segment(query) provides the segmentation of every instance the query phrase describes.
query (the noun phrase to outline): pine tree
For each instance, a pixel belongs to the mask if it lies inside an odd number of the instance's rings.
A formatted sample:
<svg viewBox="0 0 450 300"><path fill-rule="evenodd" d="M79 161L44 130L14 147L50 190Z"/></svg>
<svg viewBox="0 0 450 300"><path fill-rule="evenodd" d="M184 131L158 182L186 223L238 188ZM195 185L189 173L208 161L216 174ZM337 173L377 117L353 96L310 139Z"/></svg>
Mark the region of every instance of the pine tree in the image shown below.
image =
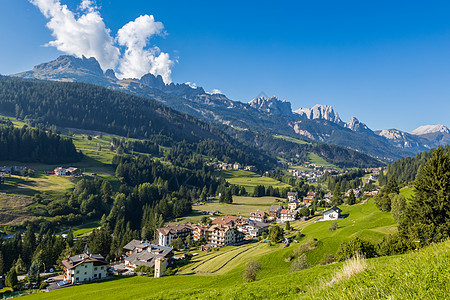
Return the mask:
<svg viewBox="0 0 450 300"><path fill-rule="evenodd" d="M388 182L383 191L388 194L395 193L395 194L399 194L399 188L396 179L394 175L391 175L389 178Z"/></svg>
<svg viewBox="0 0 450 300"><path fill-rule="evenodd" d="M287 221L285 226L285 230L288 230L286 231L290 230L290 228L291 226L289 221Z"/></svg>
<svg viewBox="0 0 450 300"><path fill-rule="evenodd" d="M5 285L9 287L14 288L17 284L18 282L17 275L14 265L7 274L5 280Z"/></svg>
<svg viewBox="0 0 450 300"><path fill-rule="evenodd" d="M35 283L38 282L39 274L39 269L35 261L33 261L27 274L29 282L31 283Z"/></svg>
<svg viewBox="0 0 450 300"><path fill-rule="evenodd" d="M348 205L352 205L356 203L356 198L352 189L349 195L348 201Z"/></svg>
<svg viewBox="0 0 450 300"><path fill-rule="evenodd" d="M449 235L450 231L450 219L449 215L450 209L450 156L443 151L441 146L433 152L432 157L419 172L414 185L416 191L415 195L410 202L405 212L405 221L401 225L401 229L408 234L412 230L415 225L416 229L421 224L428 225L434 227L435 233L435 239Z"/></svg>

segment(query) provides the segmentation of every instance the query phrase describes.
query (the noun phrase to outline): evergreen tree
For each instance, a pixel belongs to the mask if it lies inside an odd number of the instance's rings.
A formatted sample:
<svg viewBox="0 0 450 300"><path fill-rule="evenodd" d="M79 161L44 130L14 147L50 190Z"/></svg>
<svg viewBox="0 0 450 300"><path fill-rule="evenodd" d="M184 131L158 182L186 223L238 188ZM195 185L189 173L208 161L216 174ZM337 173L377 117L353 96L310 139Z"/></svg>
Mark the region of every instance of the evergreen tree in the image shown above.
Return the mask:
<svg viewBox="0 0 450 300"><path fill-rule="evenodd" d="M32 283L37 283L39 278L39 269L36 263L36 262L33 261L27 274L29 282Z"/></svg>
<svg viewBox="0 0 450 300"><path fill-rule="evenodd" d="M348 205L352 205L356 203L356 198L352 189L351 191L348 198Z"/></svg>
<svg viewBox="0 0 450 300"><path fill-rule="evenodd" d="M285 226L285 230L289 231L291 227L290 223L291 222L287 221Z"/></svg>
<svg viewBox="0 0 450 300"><path fill-rule="evenodd" d="M283 238L283 230L277 225L270 227L269 231L269 235L270 239L273 243L279 243Z"/></svg>
<svg viewBox="0 0 450 300"><path fill-rule="evenodd" d="M405 197L401 194L394 196L391 201L391 213L393 217L394 220L398 222L400 221L403 215L406 205L406 201Z"/></svg>
<svg viewBox="0 0 450 300"><path fill-rule="evenodd" d="M16 267L12 267L8 273L7 274L5 280L5 285L9 287L14 288L17 284L18 283L17 274L15 268Z"/></svg>
<svg viewBox="0 0 450 300"><path fill-rule="evenodd" d="M0 276L4 274L5 264L3 254L1 250L0 252Z"/></svg>
<svg viewBox="0 0 450 300"><path fill-rule="evenodd" d="M394 175L391 175L389 178L388 182L384 189L383 190L385 193L390 194L392 193L399 194L400 191L396 180Z"/></svg>
<svg viewBox="0 0 450 300"><path fill-rule="evenodd" d="M435 231L429 234L433 236L433 239L438 240L442 237L447 237L450 233L450 219L449 215L450 209L450 159L449 154L445 153L441 146L433 152L431 159L421 168L414 184L415 190L415 195L409 203L405 212L405 222L402 222L400 228L404 234L410 235L414 231L414 227L428 226L429 230Z"/></svg>

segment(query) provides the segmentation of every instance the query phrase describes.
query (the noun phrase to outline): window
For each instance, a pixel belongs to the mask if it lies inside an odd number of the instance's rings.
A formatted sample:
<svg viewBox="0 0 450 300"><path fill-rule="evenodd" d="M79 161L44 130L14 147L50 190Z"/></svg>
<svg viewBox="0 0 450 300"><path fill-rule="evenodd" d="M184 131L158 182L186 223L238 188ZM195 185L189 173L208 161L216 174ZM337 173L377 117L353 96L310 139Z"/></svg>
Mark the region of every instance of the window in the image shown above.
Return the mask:
<svg viewBox="0 0 450 300"><path fill-rule="evenodd" d="M76 274L79 274L79 270L78 271L77 269Z"/></svg>
<svg viewBox="0 0 450 300"><path fill-rule="evenodd" d="M88 272L84 272L85 276L87 273Z"/></svg>
<svg viewBox="0 0 450 300"><path fill-rule="evenodd" d="M85 265L85 268L87 268L87 265Z"/></svg>
<svg viewBox="0 0 450 300"><path fill-rule="evenodd" d="M102 270L105 268L102 266L101 269Z"/></svg>
<svg viewBox="0 0 450 300"><path fill-rule="evenodd" d="M95 272L97 269L97 267L94 267Z"/></svg>

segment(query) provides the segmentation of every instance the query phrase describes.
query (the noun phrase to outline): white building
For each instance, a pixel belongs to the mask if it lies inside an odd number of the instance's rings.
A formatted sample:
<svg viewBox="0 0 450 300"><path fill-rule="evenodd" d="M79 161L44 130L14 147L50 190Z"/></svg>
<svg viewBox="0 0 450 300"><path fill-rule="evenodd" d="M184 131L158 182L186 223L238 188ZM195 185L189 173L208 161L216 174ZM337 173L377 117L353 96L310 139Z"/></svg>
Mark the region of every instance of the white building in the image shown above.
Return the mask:
<svg viewBox="0 0 450 300"><path fill-rule="evenodd" d="M338 220L342 211L342 210L338 208L335 206L333 206L333 207L325 211L324 211L323 215L323 219L324 221L329 220Z"/></svg>
<svg viewBox="0 0 450 300"><path fill-rule="evenodd" d="M182 237L183 243L188 235L192 236L193 232L193 227L187 224L176 225L174 224L169 224L164 227L160 228L157 229L158 233L158 245L168 247L171 245L172 240L177 239L178 237Z"/></svg>
<svg viewBox="0 0 450 300"><path fill-rule="evenodd" d="M70 257L66 260L62 261L64 268L64 280L72 283L72 284L84 282L88 282L93 280L102 279L106 277L107 272L107 268L109 264L100 254L86 254L85 253Z"/></svg>
<svg viewBox="0 0 450 300"><path fill-rule="evenodd" d="M295 221L297 217L297 211L294 210L282 209L280 213L280 216L278 220L278 223L283 223L289 221Z"/></svg>

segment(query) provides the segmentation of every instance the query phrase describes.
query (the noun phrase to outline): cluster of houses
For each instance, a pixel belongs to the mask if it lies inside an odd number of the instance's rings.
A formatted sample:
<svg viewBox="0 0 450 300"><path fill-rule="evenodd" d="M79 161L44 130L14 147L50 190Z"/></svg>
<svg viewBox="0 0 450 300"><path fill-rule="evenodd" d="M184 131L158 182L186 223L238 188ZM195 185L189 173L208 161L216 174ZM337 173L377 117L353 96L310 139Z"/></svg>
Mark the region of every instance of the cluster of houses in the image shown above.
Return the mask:
<svg viewBox="0 0 450 300"><path fill-rule="evenodd" d="M257 169L255 166L251 165L244 166L241 164L237 162L233 164L229 163L210 163L206 164L209 166L213 166L215 169L224 170L233 170L231 169L239 170L243 169L243 170L255 172Z"/></svg>
<svg viewBox="0 0 450 300"><path fill-rule="evenodd" d="M20 174L22 171L27 169L27 167L23 166L3 166L1 167L0 168L0 177L4 177L8 175L15 174Z"/></svg>
<svg viewBox="0 0 450 300"><path fill-rule="evenodd" d="M172 241L180 237L185 244L188 235L193 242L203 239L206 243L206 248L211 247L216 248L231 245L238 245L244 243L246 240L259 237L263 232L268 231L269 225L267 222L267 213L258 211L251 214L250 218L239 217L235 216L224 216L215 218L210 225L200 224L169 224L164 227L157 229L158 237L158 245L168 247L172 245Z"/></svg>
<svg viewBox="0 0 450 300"><path fill-rule="evenodd" d="M291 169L287 171L294 177L306 180L310 182L317 182L318 179L325 175L327 172L331 174L338 174L338 170L327 168L310 163L307 163L306 166L310 170L305 170Z"/></svg>
<svg viewBox="0 0 450 300"><path fill-rule="evenodd" d="M53 174L57 176L82 176L83 174L82 170L78 168L74 167L65 168L59 167L58 167L54 169Z"/></svg>

